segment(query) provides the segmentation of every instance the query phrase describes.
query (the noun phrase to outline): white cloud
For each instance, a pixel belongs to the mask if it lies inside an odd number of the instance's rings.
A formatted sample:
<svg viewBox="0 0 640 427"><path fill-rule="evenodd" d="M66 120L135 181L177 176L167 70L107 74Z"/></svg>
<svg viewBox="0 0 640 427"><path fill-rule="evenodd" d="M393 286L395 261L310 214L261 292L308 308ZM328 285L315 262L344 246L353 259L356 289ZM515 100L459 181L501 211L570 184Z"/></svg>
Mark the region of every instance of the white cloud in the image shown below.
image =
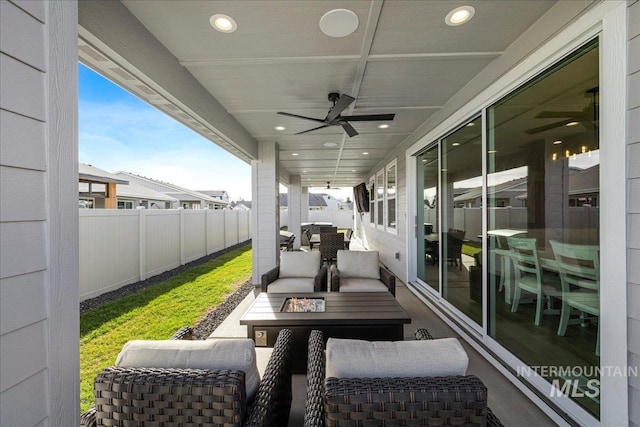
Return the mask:
<svg viewBox="0 0 640 427"><path fill-rule="evenodd" d="M251 200L251 173L250 166L203 137L152 107L141 108L124 102L100 103L80 101L79 139L79 160L111 172L122 170L157 179L195 190L226 190L234 201L242 198Z"/></svg>

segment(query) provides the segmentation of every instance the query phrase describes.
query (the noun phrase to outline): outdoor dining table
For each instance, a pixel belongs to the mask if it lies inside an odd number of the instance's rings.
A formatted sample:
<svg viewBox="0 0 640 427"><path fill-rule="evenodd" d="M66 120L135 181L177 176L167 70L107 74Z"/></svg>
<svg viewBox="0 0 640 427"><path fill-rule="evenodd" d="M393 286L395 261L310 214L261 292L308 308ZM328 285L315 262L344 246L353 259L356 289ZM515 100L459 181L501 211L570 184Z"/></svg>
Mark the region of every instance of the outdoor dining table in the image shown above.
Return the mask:
<svg viewBox="0 0 640 427"><path fill-rule="evenodd" d="M312 234L311 238L309 241L309 246L310 250L313 250L313 246L315 245L319 245L320 243L320 234ZM344 239L344 248L348 250L349 248L350 239L345 236Z"/></svg>

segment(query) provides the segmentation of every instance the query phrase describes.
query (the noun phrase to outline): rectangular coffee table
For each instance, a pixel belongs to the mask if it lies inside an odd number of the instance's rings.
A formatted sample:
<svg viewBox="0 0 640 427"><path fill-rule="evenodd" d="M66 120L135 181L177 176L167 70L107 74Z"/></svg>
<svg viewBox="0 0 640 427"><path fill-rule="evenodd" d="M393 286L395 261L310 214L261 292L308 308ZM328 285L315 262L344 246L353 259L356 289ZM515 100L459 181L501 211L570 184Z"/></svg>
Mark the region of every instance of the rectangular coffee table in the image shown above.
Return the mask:
<svg viewBox="0 0 640 427"><path fill-rule="evenodd" d="M255 341L257 346L272 347L280 330L284 328L289 329L293 332L294 362L294 372L301 373L306 371L307 342L312 329L321 330L325 338L333 337L384 341L403 340L404 336L403 325L411 323L410 318L389 292L345 293L336 292L326 293L278 294L262 292L256 299L253 304L240 319L240 324L247 326L247 336ZM324 305L324 312L281 312L286 299L292 298L323 299Z"/></svg>

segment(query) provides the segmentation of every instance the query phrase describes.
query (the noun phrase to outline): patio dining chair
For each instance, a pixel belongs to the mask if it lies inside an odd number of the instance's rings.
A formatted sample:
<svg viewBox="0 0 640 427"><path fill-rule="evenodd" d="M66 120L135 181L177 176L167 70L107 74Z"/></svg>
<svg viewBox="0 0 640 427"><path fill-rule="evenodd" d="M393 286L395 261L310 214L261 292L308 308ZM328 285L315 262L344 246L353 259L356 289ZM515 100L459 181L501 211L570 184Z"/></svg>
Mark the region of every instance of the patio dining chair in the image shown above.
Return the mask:
<svg viewBox="0 0 640 427"><path fill-rule="evenodd" d="M570 323L579 323L585 325L589 320L599 321L600 311L600 301L599 297L600 279L599 246L591 245L581 245L562 243L554 240L550 241L558 268L562 286L562 309L557 335L564 336ZM600 329L598 321L598 328L595 353L600 355ZM579 312L581 316L577 319L569 319L573 311ZM586 314L594 316L589 319Z"/></svg>
<svg viewBox="0 0 640 427"><path fill-rule="evenodd" d="M312 331L308 341L307 392L304 421L304 427L330 427L346 425L408 426L419 425L452 425L503 426L487 405L488 390L478 377L466 374L468 356L456 338L434 340L425 329L417 329L415 336L417 341L375 342L356 340L329 339L325 345L322 332L317 330Z"/></svg>
<svg viewBox="0 0 640 427"><path fill-rule="evenodd" d="M319 248L322 262L328 265L336 261L337 255L338 250L344 249L345 243L344 237L344 233L320 233L320 243Z"/></svg>
<svg viewBox="0 0 640 427"><path fill-rule="evenodd" d="M559 310L552 308L552 303L551 298L560 298L562 294L559 281L556 277L543 275L538 255L535 238L529 238L507 237L508 245L510 249L510 256L513 263L515 274L515 286L511 310L513 313L517 312L521 301L522 291L526 291L536 296L536 306L535 325L541 325L543 312L553 314L559 314ZM543 306L546 302L548 308L545 310Z"/></svg>
<svg viewBox="0 0 640 427"><path fill-rule="evenodd" d="M291 371L293 335L289 329L282 329L279 334L265 371L261 379L257 369L255 349L252 339L189 340L189 333L182 333L179 337L187 340L130 341L123 348L116 361L116 366L103 369L94 381L95 407L81 415L80 426L142 426L181 425L218 426L224 425L245 426L269 426L278 427L287 425L292 398L291 383Z"/></svg>

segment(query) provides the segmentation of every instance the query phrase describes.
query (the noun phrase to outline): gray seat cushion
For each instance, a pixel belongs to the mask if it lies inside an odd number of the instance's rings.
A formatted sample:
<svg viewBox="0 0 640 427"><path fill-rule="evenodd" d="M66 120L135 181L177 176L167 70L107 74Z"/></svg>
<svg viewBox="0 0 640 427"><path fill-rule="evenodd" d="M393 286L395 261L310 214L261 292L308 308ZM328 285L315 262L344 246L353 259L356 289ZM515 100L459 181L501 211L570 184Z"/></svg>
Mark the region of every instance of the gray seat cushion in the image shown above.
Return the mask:
<svg viewBox="0 0 640 427"><path fill-rule="evenodd" d="M340 278L340 292L388 292L389 290L381 281L376 279L358 278Z"/></svg>
<svg viewBox="0 0 640 427"><path fill-rule="evenodd" d="M298 278L281 278L276 280L268 285L267 290L268 293L297 293L295 292L303 293L314 292L314 278L307 278L302 277Z"/></svg>

